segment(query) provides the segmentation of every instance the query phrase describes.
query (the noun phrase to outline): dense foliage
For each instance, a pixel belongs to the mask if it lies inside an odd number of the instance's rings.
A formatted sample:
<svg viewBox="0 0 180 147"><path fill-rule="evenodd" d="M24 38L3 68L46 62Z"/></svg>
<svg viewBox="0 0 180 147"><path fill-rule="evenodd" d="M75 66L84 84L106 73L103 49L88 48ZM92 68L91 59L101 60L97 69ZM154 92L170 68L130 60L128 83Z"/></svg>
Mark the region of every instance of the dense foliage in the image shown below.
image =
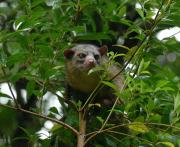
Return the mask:
<svg viewBox="0 0 180 147"><path fill-rule="evenodd" d="M107 45L110 51L109 56L113 59L122 64L122 71L119 73L124 75L126 88L122 91L117 91L116 94L124 103L123 105L117 105L111 109L106 109L97 104L86 106L89 110L98 106L102 113L87 117L92 120L86 127L86 143L90 146L110 146L114 147L118 146L180 146L180 95L179 91L180 85L180 42L175 38L175 34L160 40L157 37L158 33L165 29L176 27L180 27L179 16L180 4L179 0L140 0L136 1L124 0L44 0L0 0L0 81L1 87L4 83L8 84L9 95L2 87L0 90L0 146L18 146L40 146L44 147L55 146L76 146L80 122L77 109L82 107L81 102L75 103L66 99L62 96L65 86L65 73L63 51L76 43L91 43L99 46L103 45ZM49 131L50 135L43 140L38 132L42 128L47 120L53 122L53 126ZM54 107L48 107L49 101L53 95L57 97L62 108ZM109 121L108 116L112 113L116 116L115 121ZM113 88L113 84L107 81L103 83ZM48 91L50 93L46 99L44 98ZM25 90L26 96L22 95Z"/></svg>

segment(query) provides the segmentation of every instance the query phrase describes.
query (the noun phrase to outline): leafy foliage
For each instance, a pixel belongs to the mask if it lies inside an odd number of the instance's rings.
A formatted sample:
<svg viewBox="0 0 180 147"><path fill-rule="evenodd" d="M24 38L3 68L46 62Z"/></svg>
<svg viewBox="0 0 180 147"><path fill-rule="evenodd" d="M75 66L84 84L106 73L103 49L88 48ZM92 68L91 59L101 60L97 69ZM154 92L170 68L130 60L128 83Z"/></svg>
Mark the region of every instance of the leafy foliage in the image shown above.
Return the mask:
<svg viewBox="0 0 180 147"><path fill-rule="evenodd" d="M174 35L160 40L157 37L159 32L174 27L180 27L179 15L180 3L178 0L141 0L137 1L121 0L113 0L109 1L105 0L17 0L0 0L0 83L7 83L11 94L5 93L4 89L0 89L0 146L66 146L76 146L79 127L80 123L78 113L83 104L80 101L75 103L66 99L56 91L64 92L65 82L65 73L63 51L76 43L90 43L98 45L108 45L110 53L109 58L121 63L124 75L126 88L122 91L116 91L117 97L122 100L125 104L117 105L111 109L104 108L99 104L91 104L87 106L90 110L98 107L99 113L88 116L88 122L86 132L87 146L131 146L180 146L180 90L180 70L179 66L180 56L180 43ZM53 127L49 130L50 135L43 140L37 132L43 127L46 120L53 121ZM47 110L48 100L54 96L57 97L61 105L61 109L57 108L53 106ZM102 81L106 85L117 90L111 81ZM51 93L46 101L45 96L49 91ZM106 119L111 112L113 113L110 120ZM26 91L26 96L22 96L22 90ZM6 105L1 101L7 100Z"/></svg>

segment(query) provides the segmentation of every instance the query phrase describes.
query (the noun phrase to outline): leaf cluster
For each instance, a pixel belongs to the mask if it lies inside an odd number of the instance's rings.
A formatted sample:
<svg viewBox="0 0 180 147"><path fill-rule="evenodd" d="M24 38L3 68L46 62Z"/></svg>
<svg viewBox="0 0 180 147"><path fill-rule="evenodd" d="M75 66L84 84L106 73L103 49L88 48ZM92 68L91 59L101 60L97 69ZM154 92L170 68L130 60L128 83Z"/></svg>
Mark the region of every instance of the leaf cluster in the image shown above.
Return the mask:
<svg viewBox="0 0 180 147"><path fill-rule="evenodd" d="M105 146L164 146L180 146L179 131L180 133L180 95L179 91L180 85L180 45L179 40L175 37L179 32L172 35L161 40L157 37L160 32L166 29L180 27L179 15L180 3L178 0L140 0L136 1L122 0L112 0L111 1L104 0L17 0L0 0L0 7L0 87L6 83L12 94L7 94L4 89L0 88L0 141L0 146L11 146L16 145L27 146L75 146L77 142L79 123L78 109L82 106L81 102L75 103L66 99L62 96L65 85L65 67L63 51L77 43L91 43L100 46L106 44L109 48L109 56L110 60L122 63L122 69L125 81L125 88L122 92L118 91L111 81L103 81L102 83L116 90L115 95L124 102L123 105L117 105L111 109L102 108L100 104L93 104L87 105L88 109L96 109L101 112L94 115L88 119L86 134L87 144L98 147ZM37 133L44 125L47 120L53 121L53 127L49 129L50 135L44 139ZM49 99L57 98L61 108L55 108L54 106L47 108ZM26 90L26 96L22 96L22 90ZM112 113L112 121L108 119L108 115ZM45 95L51 92L46 100Z"/></svg>

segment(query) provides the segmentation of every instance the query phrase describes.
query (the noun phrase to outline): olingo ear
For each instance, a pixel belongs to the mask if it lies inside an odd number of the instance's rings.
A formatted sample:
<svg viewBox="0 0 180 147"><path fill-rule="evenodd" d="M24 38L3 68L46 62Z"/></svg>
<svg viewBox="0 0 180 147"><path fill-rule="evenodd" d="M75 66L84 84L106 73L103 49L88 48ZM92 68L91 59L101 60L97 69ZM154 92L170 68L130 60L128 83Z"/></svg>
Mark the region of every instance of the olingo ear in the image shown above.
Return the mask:
<svg viewBox="0 0 180 147"><path fill-rule="evenodd" d="M108 47L105 45L104 45L98 49L101 55L101 56L106 55L108 51Z"/></svg>
<svg viewBox="0 0 180 147"><path fill-rule="evenodd" d="M64 51L64 57L67 59L71 59L73 57L74 53L75 52L71 49L68 49Z"/></svg>

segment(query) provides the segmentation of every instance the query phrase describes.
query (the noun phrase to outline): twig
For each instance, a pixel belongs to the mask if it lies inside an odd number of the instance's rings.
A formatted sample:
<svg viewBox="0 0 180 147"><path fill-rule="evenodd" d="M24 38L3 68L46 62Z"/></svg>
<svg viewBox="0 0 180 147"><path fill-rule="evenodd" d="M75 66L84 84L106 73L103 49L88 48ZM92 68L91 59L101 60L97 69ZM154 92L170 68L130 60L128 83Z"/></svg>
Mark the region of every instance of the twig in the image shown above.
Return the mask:
<svg viewBox="0 0 180 147"><path fill-rule="evenodd" d="M78 111L75 103L70 100L67 98L65 98L59 95L50 88L48 87L46 87L47 91L48 91L55 95L56 96L58 96L56 97L69 105L73 106L71 107L73 108L77 111ZM43 86L43 82L38 80L35 80L38 85ZM63 103L60 104L64 107ZM61 102L61 101L60 100L60 102Z"/></svg>
<svg viewBox="0 0 180 147"><path fill-rule="evenodd" d="M117 128L129 125L130 124L121 124L121 125L110 127L112 128L109 128L99 131L92 132L86 135L87 136L91 135L88 139L87 137L85 144L87 144L87 142L97 135L111 130ZM128 135L127 133L126 135Z"/></svg>
<svg viewBox="0 0 180 147"><path fill-rule="evenodd" d="M102 84L99 82L95 89L93 91L87 99L85 103L81 108L81 110L85 110L84 109L92 99L96 96L97 92L101 89Z"/></svg>
<svg viewBox="0 0 180 147"><path fill-rule="evenodd" d="M144 123L147 125L154 125L168 127L173 128L179 130L180 130L180 127L178 127L166 124L154 123Z"/></svg>
<svg viewBox="0 0 180 147"><path fill-rule="evenodd" d="M18 103L17 99L16 99L11 86L9 82L7 80L8 87L12 96L13 99L17 108L20 108L20 105ZM6 72L4 68L2 66L1 68L2 70L5 77L6 77Z"/></svg>
<svg viewBox="0 0 180 147"><path fill-rule="evenodd" d="M128 136L128 137L138 139L149 143L151 144L153 143L148 140L135 136L134 136L120 132L114 131L108 131L108 132L116 134Z"/></svg>
<svg viewBox="0 0 180 147"><path fill-rule="evenodd" d="M127 126L133 123L128 123L130 124L123 124L115 126L102 130L100 131L102 132L96 131L86 134L86 136L90 136L91 137L87 138L85 143L87 143L87 142L98 134L106 132L110 132L111 131L112 133L112 130L120 127ZM172 128L179 130L180 130L180 127L178 127L166 124L152 123L143 123L146 125L154 125L167 127ZM131 137L133 136L124 133L118 132L116 133L124 135ZM142 138L141 140L143 140Z"/></svg>
<svg viewBox="0 0 180 147"><path fill-rule="evenodd" d="M62 100L63 101L69 105L73 107L71 108L74 108L78 113L78 110L76 104L72 101L67 98L65 98L61 96L49 89L47 90L49 91L53 94L58 97L58 99ZM62 103L60 104L65 107Z"/></svg>
<svg viewBox="0 0 180 147"><path fill-rule="evenodd" d="M163 38L163 40L169 38L176 37L174 36L180 33L180 31L177 32L168 37Z"/></svg>
<svg viewBox="0 0 180 147"><path fill-rule="evenodd" d="M108 128L107 128L101 131L101 133L106 131L114 129L125 126L130 125L128 124L122 124L120 125L115 126ZM85 135L88 136L99 132L97 131L92 132Z"/></svg>
<svg viewBox="0 0 180 147"><path fill-rule="evenodd" d="M106 125L110 118L116 105L117 105L119 98L117 97L115 101L113 106L112 106L111 110L103 124L99 131L100 133ZM127 80L125 80L123 85L120 91L120 94L124 88L126 84L125 84Z"/></svg>

